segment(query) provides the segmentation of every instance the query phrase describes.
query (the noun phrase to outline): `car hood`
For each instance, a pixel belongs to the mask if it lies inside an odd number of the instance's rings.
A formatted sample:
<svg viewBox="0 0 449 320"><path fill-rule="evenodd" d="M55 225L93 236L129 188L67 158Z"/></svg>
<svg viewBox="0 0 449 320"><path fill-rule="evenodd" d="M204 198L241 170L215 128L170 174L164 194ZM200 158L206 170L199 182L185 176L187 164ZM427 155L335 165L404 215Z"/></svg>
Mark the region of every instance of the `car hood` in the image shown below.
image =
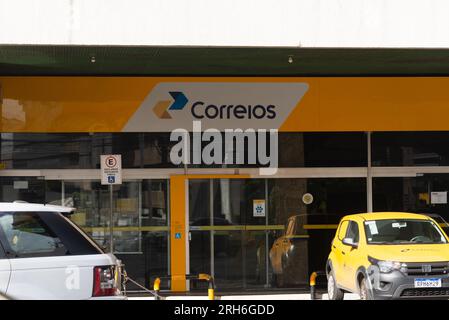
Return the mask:
<svg viewBox="0 0 449 320"><path fill-rule="evenodd" d="M449 244L415 244L413 245L369 245L368 254L374 258L380 260L407 262L432 262L449 261Z"/></svg>

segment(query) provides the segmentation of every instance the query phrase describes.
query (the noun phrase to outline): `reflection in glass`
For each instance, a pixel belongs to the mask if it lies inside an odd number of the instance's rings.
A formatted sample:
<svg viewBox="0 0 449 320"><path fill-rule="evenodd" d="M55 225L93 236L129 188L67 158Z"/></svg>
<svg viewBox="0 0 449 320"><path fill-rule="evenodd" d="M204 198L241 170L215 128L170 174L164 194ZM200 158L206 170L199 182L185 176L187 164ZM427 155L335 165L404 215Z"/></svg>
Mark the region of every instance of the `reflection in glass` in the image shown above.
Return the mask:
<svg viewBox="0 0 449 320"><path fill-rule="evenodd" d="M99 158L103 154L122 154L122 164L123 168L164 167L173 167L169 158L170 143L169 139L170 133L40 133L0 133L0 160L6 169L91 169L100 168Z"/></svg>
<svg viewBox="0 0 449 320"><path fill-rule="evenodd" d="M348 214L366 211L366 180L361 178L316 178L312 179L269 179L268 183L269 205L269 220L271 225L282 225L284 230L270 233L269 252L271 272L271 282L274 287L307 286L310 273L317 270L323 270L327 259L328 250L323 250L323 244L330 244L335 233L335 228L324 228L320 226L336 226L340 218ZM313 195L313 202L307 205L302 201L302 197L306 192ZM316 226L319 228L312 228L308 226Z"/></svg>
<svg viewBox="0 0 449 320"><path fill-rule="evenodd" d="M19 200L34 203L45 203L46 199L45 192L45 180L39 177L0 177L0 197L1 201L6 202L10 202Z"/></svg>
<svg viewBox="0 0 449 320"><path fill-rule="evenodd" d="M372 153L372 166L445 166L449 165L449 150L447 147L449 144L449 132L374 132L371 137Z"/></svg>

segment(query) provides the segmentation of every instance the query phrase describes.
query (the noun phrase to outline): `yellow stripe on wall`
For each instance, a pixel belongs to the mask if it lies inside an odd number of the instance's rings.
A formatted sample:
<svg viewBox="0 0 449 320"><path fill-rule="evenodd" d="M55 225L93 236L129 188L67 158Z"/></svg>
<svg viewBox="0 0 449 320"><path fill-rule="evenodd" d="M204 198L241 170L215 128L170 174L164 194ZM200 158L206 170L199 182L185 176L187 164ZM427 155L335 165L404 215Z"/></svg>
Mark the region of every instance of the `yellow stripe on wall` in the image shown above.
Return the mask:
<svg viewBox="0 0 449 320"><path fill-rule="evenodd" d="M113 228L113 232L165 232L170 230L170 226L142 226L140 227L115 227ZM109 227L81 227L84 231L89 232L109 232Z"/></svg>
<svg viewBox="0 0 449 320"><path fill-rule="evenodd" d="M310 230L318 230L333 229L337 229L338 225L336 224L305 224L303 227L303 229Z"/></svg>

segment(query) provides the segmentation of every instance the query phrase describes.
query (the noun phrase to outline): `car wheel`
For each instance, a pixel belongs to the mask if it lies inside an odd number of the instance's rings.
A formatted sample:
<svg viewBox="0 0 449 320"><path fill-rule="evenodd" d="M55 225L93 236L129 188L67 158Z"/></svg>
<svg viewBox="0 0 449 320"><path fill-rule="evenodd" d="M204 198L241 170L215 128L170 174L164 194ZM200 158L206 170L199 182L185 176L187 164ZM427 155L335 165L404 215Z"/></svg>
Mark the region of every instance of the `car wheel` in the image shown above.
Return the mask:
<svg viewBox="0 0 449 320"><path fill-rule="evenodd" d="M360 291L359 293L361 301L362 300L372 300L372 297L369 291L366 278L362 278L360 281L360 286L359 284Z"/></svg>
<svg viewBox="0 0 449 320"><path fill-rule="evenodd" d="M344 292L340 289L337 286L333 272L331 271L328 276L328 286L327 284L328 290L328 294L329 300L343 300L344 296Z"/></svg>

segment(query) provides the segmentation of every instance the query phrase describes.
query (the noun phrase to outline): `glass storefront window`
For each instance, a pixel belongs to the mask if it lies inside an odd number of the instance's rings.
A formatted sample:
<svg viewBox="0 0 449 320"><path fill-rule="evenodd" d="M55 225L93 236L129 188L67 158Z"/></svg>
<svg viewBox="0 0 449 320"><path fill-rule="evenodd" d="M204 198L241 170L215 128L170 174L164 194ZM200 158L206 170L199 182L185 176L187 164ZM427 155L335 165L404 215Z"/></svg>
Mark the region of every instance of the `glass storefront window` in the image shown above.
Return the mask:
<svg viewBox="0 0 449 320"><path fill-rule="evenodd" d="M414 177L378 177L373 179L373 201L374 211L393 211L419 213L427 214L439 223L445 232L449 235L449 206L447 200L447 193L449 190L449 174L427 174ZM432 192L436 193L440 196L440 200L432 196Z"/></svg>
<svg viewBox="0 0 449 320"><path fill-rule="evenodd" d="M142 167L147 168L163 168L182 167L182 165L177 166L173 164L170 160L170 153L172 146L177 143L170 141L170 133L143 133L143 143L140 151L142 155Z"/></svg>
<svg viewBox="0 0 449 320"><path fill-rule="evenodd" d="M90 234L93 239L100 245L107 250L109 250L109 240L110 204L108 188L107 186L103 186L99 181L85 180L78 181L64 181L64 204L77 208L76 211L70 217L72 221L73 221Z"/></svg>
<svg viewBox="0 0 449 320"><path fill-rule="evenodd" d="M373 166L445 166L449 165L449 132L375 132L371 134L372 144L372 162Z"/></svg>
<svg viewBox="0 0 449 320"><path fill-rule="evenodd" d="M214 224L219 225L244 225L265 224L265 217L255 217L253 213L253 200L265 200L265 179L219 179L213 181L213 187L214 195L213 200L214 208L213 212L214 218Z"/></svg>
<svg viewBox="0 0 449 320"><path fill-rule="evenodd" d="M167 180L143 180L141 189L142 199L142 203L141 226L168 226L169 221L168 206L168 189Z"/></svg>
<svg viewBox="0 0 449 320"><path fill-rule="evenodd" d="M310 273L317 270L323 270L329 253L328 248L335 234L336 227L341 217L348 214L366 212L366 178L313 178L309 179L268 179L269 209L269 224L284 226L282 230L270 233L269 249L270 269L272 285L277 287L292 286L307 286ZM314 197L312 203L306 204L303 200L303 195L308 193ZM324 250L323 244L327 244Z"/></svg>
<svg viewBox="0 0 449 320"><path fill-rule="evenodd" d="M114 251L119 253L122 252L141 252L141 233L139 229L141 222L140 193L140 182L134 182L127 181L119 185L113 185L113 198L114 240Z"/></svg>
<svg viewBox="0 0 449 320"><path fill-rule="evenodd" d="M123 168L164 167L173 167L169 158L170 145L169 138L169 133L82 133L0 133L0 160L5 170L6 169L100 169L100 154L122 154L122 164Z"/></svg>
<svg viewBox="0 0 449 320"><path fill-rule="evenodd" d="M319 132L307 133L285 133L281 132L279 135L279 167L360 167L367 166L367 135L361 132L347 133L335 132L317 133Z"/></svg>
<svg viewBox="0 0 449 320"><path fill-rule="evenodd" d="M46 185L45 181L40 177L0 177L0 197L2 202L22 201L40 203L46 203Z"/></svg>
<svg viewBox="0 0 449 320"><path fill-rule="evenodd" d="M168 199L167 195L168 185L167 180L144 180L140 181L125 181L121 186L114 186L115 217L114 248L115 254L124 262L128 275L142 285L151 288L151 280L156 276L164 276L169 274L169 233ZM160 288L169 289L169 283L164 280ZM128 290L140 290L131 284Z"/></svg>
<svg viewBox="0 0 449 320"><path fill-rule="evenodd" d="M191 230L189 237L189 243L190 273L195 274L204 273L211 274L211 232L199 231L195 231ZM192 289L198 288L202 287L202 282L191 281Z"/></svg>
<svg viewBox="0 0 449 320"><path fill-rule="evenodd" d="M197 226L210 225L211 221L210 208L210 180L189 180L189 222L190 226Z"/></svg>
<svg viewBox="0 0 449 320"><path fill-rule="evenodd" d="M99 158L100 154L121 154L123 168L167 168L182 167L183 165L174 165L170 160L170 151L177 141L170 141L170 133L164 133L0 133L0 160L5 169L92 169L100 167ZM366 133L287 133L281 132L278 136L279 151L279 167L353 167L366 166L367 162L366 155ZM261 167L262 165L249 162L247 154L241 155L244 160L244 164L236 164L236 158L237 154L234 147L234 151L231 155L234 159L234 164L188 164L190 168L219 167ZM245 141L245 151L250 147L247 139ZM222 153L227 154L224 142ZM270 155L269 144L267 139L267 151ZM256 144L250 145L253 149ZM191 152L194 152L192 143Z"/></svg>
<svg viewBox="0 0 449 320"><path fill-rule="evenodd" d="M379 177L373 178L373 201L374 211L398 211L436 214L441 215L444 219L449 220L449 205L444 199L441 201L432 196L432 192L437 192L444 194L449 191L449 174L425 174L415 177Z"/></svg>

